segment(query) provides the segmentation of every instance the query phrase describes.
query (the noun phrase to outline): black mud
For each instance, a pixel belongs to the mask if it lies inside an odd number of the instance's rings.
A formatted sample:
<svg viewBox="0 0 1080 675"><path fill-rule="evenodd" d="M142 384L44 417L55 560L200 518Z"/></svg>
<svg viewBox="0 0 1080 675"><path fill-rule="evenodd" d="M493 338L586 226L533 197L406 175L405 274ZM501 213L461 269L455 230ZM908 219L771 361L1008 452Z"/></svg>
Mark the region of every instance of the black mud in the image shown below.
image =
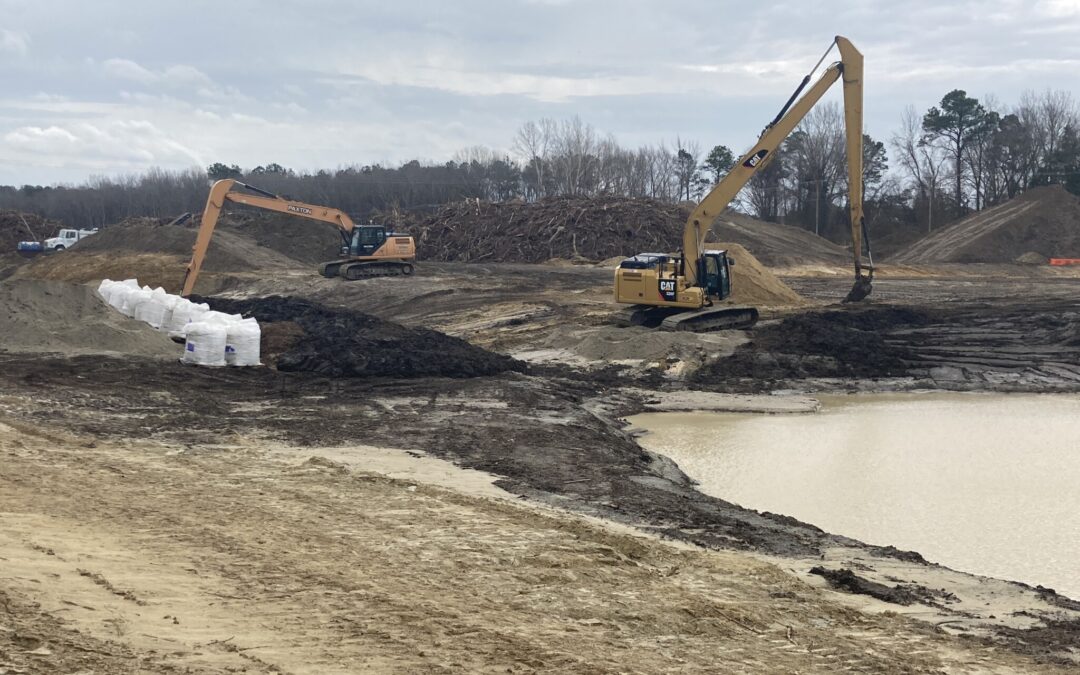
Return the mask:
<svg viewBox="0 0 1080 675"><path fill-rule="evenodd" d="M409 378L432 377L476 377L493 375L508 371L523 372L526 368L523 362L475 346L463 340L429 329L405 327L358 311L329 307L307 300L278 296L243 300L230 300L215 298L192 298L209 303L214 310L257 318L263 326L267 343L278 333L274 324L287 323L299 326L302 330L282 352L272 344L265 344L267 354L276 357L273 364L277 370L289 372L309 372L331 377L386 377Z"/></svg>
<svg viewBox="0 0 1080 675"><path fill-rule="evenodd" d="M873 305L809 312L758 325L751 334L751 342L738 348L732 356L709 363L689 378L691 387L724 391L767 391L779 389L882 388L928 388L955 390L1049 392L1080 391L1080 304L1075 301L1039 301L1003 304L972 304L932 307Z"/></svg>
<svg viewBox="0 0 1080 675"><path fill-rule="evenodd" d="M857 575L850 569L843 568L836 570L831 570L818 565L808 571L812 574L824 577L832 588L856 594L869 596L886 602L908 606L920 600L919 596L911 590L900 586L890 586L872 581Z"/></svg>
<svg viewBox="0 0 1080 675"><path fill-rule="evenodd" d="M907 346L894 344L886 339L887 330L900 326L924 326L933 321L929 311L897 307L852 308L797 314L773 323L762 324L753 330L750 343L739 348L731 357L714 362L695 373L691 380L698 384L722 381L732 383L745 379L752 388L758 388L765 383L810 378L856 378L897 377L907 375L915 353Z"/></svg>

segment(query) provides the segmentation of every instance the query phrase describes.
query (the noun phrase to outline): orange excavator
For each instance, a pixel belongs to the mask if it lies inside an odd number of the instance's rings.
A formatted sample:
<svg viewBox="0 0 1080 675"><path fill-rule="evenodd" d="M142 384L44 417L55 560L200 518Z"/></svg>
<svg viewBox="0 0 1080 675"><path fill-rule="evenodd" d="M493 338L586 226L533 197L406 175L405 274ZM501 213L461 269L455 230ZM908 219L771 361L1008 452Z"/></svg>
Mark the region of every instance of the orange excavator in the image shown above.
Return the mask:
<svg viewBox="0 0 1080 675"><path fill-rule="evenodd" d="M320 264L319 270L322 276L356 280L380 276L412 275L416 252L414 239L409 235L388 231L383 225L356 225L348 215L337 209L309 204L289 199L232 179L223 179L215 182L211 188L193 250L193 255L185 273L181 295L187 297L193 290L220 214L226 202L233 202L271 211L334 224L339 228L343 242L339 259Z"/></svg>

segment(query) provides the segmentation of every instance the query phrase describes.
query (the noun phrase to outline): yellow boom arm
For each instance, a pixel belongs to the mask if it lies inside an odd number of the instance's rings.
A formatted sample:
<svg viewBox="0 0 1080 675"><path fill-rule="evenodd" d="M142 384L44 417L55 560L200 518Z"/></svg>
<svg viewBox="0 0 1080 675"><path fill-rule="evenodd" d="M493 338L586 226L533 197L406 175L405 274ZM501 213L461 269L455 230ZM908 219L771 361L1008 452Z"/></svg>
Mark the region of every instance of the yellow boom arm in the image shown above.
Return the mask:
<svg viewBox="0 0 1080 675"><path fill-rule="evenodd" d="M750 179L773 159L779 146L834 83L843 77L847 159L852 243L857 288L863 282L861 257L863 233L862 145L863 57L845 37L837 36L834 41L840 52L840 61L829 66L809 90L790 109L786 106L772 123L765 128L756 145L739 160L725 177L702 200L688 218L683 235L684 274L688 285L696 285L698 270L697 262L703 250L706 236L712 224ZM808 75L802 86L810 80Z"/></svg>
<svg viewBox="0 0 1080 675"><path fill-rule="evenodd" d="M187 267L182 288L181 295L187 297L193 290L221 211L226 201L249 205L268 210L336 224L344 234L351 232L355 226L352 220L342 211L328 207L312 205L284 198L232 179L223 179L215 182L210 191L196 240L193 249L193 255ZM257 194L232 191L235 186L247 189Z"/></svg>

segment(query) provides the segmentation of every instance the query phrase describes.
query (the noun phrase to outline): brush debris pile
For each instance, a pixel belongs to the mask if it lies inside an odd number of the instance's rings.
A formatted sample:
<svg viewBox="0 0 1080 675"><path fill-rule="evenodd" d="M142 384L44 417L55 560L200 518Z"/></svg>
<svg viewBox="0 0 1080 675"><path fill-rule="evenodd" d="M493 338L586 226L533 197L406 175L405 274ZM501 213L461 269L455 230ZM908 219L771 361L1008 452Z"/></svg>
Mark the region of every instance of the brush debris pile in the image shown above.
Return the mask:
<svg viewBox="0 0 1080 675"><path fill-rule="evenodd" d="M21 212L13 210L0 210L0 254L14 252L19 241L35 241L54 236L63 225L55 221L49 221L35 214Z"/></svg>
<svg viewBox="0 0 1080 675"><path fill-rule="evenodd" d="M433 213L403 212L382 215L383 222L416 238L421 260L480 262L513 262L538 263L552 259L603 260L646 252L677 252L681 247L682 232L690 212L686 204L673 204L655 200L605 196L591 197L549 197L533 203L518 202L490 203L472 199L444 205ZM740 244L769 266L802 263L845 263L849 256L844 249L805 230L781 224L764 222L729 210L713 224L711 238Z"/></svg>
<svg viewBox="0 0 1080 675"><path fill-rule="evenodd" d="M554 258L599 260L644 251L674 251L678 248L686 213L680 206L649 199L629 199L618 197L551 197L533 203L517 202L491 203L471 199L445 205L432 215L406 213L385 219L397 231L407 232L416 238L421 260L477 262L514 262L537 263Z"/></svg>
<svg viewBox="0 0 1080 675"><path fill-rule="evenodd" d="M409 328L355 311L330 307L292 297L272 296L241 300L210 298L192 300L208 302L213 309L226 313L254 317L262 325L264 361L269 362L276 353L276 368L282 371L312 372L331 377L449 377L462 378L492 375L507 371L525 372L525 364L512 358L476 347L463 340L428 329Z"/></svg>

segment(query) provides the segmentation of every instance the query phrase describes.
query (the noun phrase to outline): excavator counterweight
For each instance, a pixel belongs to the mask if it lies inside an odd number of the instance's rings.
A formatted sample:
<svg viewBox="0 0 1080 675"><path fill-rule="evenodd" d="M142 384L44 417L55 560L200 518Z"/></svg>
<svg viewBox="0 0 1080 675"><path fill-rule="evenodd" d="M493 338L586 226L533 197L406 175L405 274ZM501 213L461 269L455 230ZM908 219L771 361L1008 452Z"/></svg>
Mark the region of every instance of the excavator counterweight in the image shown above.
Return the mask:
<svg viewBox="0 0 1080 675"><path fill-rule="evenodd" d="M681 252L673 255L646 253L624 260L615 271L614 292L616 302L633 305L622 322L640 325L652 325L671 330L710 330L751 325L757 318L757 310L749 307L718 306L731 292L730 266L735 263L724 251L705 251L705 240L715 218L724 211L750 179L771 162L782 142L836 81L843 79L851 232L855 282L844 302L862 301L872 290L873 266L861 263L864 243L869 256L869 241L864 236L862 154L863 57L846 38L837 36L830 48L762 133L755 145L737 161L725 177L703 198L690 215L684 227ZM839 48L840 60L827 68L813 85L806 89L814 72L833 46ZM662 320L642 319L662 315Z"/></svg>

